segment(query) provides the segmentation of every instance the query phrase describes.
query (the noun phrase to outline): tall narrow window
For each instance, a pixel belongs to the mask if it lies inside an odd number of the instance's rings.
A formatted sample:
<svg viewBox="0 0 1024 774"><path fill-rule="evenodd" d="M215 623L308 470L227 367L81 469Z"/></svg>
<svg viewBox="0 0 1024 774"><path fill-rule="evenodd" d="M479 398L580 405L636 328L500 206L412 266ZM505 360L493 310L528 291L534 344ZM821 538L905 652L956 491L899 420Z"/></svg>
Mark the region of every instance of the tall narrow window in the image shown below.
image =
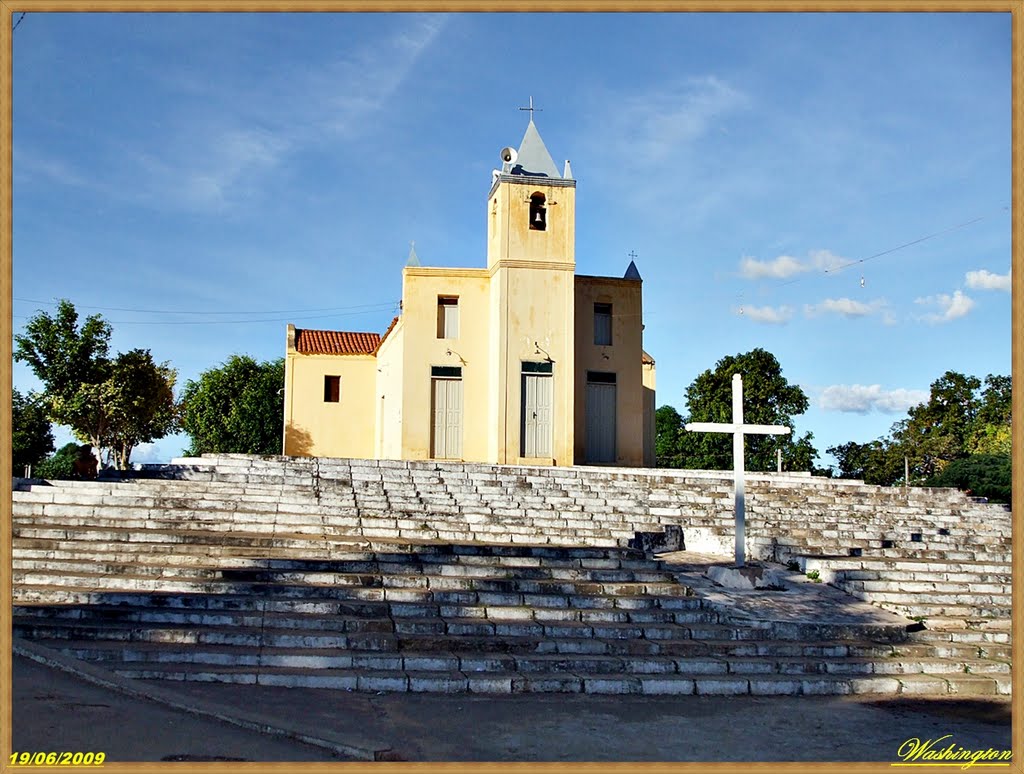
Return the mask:
<svg viewBox="0 0 1024 774"><path fill-rule="evenodd" d="M324 376L324 402L331 402L333 403L340 402L340 376L330 375Z"/></svg>
<svg viewBox="0 0 1024 774"><path fill-rule="evenodd" d="M437 336L440 339L453 339L458 338L459 316L458 297L438 297Z"/></svg>
<svg viewBox="0 0 1024 774"><path fill-rule="evenodd" d="M529 228L533 230L546 231L546 211L545 196L541 193L535 193L530 198Z"/></svg>
<svg viewBox="0 0 1024 774"><path fill-rule="evenodd" d="M594 344L607 346L612 344L612 305L607 303L594 303Z"/></svg>

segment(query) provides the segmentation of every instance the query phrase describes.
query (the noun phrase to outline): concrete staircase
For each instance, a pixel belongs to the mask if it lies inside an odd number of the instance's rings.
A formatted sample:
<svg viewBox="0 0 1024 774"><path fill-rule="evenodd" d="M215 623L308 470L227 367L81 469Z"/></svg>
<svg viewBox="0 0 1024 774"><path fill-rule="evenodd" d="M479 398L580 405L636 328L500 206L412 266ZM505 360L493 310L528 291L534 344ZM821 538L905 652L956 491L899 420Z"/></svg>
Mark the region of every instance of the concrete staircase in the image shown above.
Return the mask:
<svg viewBox="0 0 1024 774"><path fill-rule="evenodd" d="M141 679L207 680L394 691L664 693L1009 693L1009 513L938 489L931 498L913 492L887 521L880 510L892 507L890 491L793 475L752 481L748 530L757 555L792 559L838 588L899 613L926 617L926 631L909 632L910 621L880 610L830 626L827 608L795 626L737 615L706 591L699 579L628 546L639 531L653 538L681 524L687 545L731 543L730 482L716 473L503 467L407 462L244 457L232 455L148 467L131 480L20 485L14 495L14 633ZM805 529L805 554L791 535ZM926 516L935 529L918 527Z"/></svg>

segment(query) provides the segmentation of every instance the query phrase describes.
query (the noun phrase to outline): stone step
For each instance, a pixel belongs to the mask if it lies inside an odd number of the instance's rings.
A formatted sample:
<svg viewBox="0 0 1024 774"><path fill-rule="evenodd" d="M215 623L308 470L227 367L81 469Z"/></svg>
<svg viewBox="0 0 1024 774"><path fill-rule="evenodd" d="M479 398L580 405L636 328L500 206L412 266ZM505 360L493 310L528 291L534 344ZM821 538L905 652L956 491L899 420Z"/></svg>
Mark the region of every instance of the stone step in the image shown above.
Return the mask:
<svg viewBox="0 0 1024 774"><path fill-rule="evenodd" d="M328 541L300 536L303 553L298 555L285 554L284 561L307 562L305 551L314 549L324 543L331 543L332 553L329 561L342 561L348 559L359 561L372 561L383 555L388 562L415 562L426 561L478 563L490 563L491 557L510 566L547 564L552 566L591 567L603 569L656 567L641 550L619 546L571 546L516 544L497 544L485 542L461 542L445 543L436 541L392 540L380 538ZM128 540L113 543L121 546L129 544L147 551L180 548L179 544ZM263 549L268 541L261 535L246 535L241 536L251 538ZM210 536L223 545L227 536L215 534ZM60 547L63 543L51 541L45 545ZM249 548L244 539L240 544L241 548ZM24 540L21 544L26 545L33 541ZM277 561L272 557L265 557L271 561Z"/></svg>
<svg viewBox="0 0 1024 774"><path fill-rule="evenodd" d="M339 553L330 559L248 558L233 562L230 556L217 558L181 552L177 553L161 552L153 555L137 552L92 552L78 547L53 549L25 548L14 561L14 568L23 571L78 571L106 573L129 571L141 574L168 573L187 568L194 577L215 575L237 579L268 579L290 575L298 576L368 575L458 576L483 579L515 578L525 580L583 581L597 583L675 583L674 575L649 562L618 559L520 557L495 555L351 553L350 557ZM175 562L179 558L188 559L183 568Z"/></svg>
<svg viewBox="0 0 1024 774"><path fill-rule="evenodd" d="M434 514L419 514L414 518L390 518L353 515L312 516L308 515L276 514L271 518L250 518L250 514L236 512L224 519L208 513L191 516L186 512L179 512L173 519L153 514L140 517L122 515L88 516L78 514L74 516L31 518L15 516L13 526L16 536L29 535L45 523L47 529L63 529L70 533L86 534L100 530L133 530L225 532L239 529L264 534L280 532L295 532L317 535L371 535L376 531L397 533L422 533L430 535L445 531L461 534L486 534L493 538L519 534L537 538L541 542L553 535L567 538L620 536L630 538L638 531L651 532L665 531L660 524L651 522L618 523L565 519L542 520L529 517L502 520L492 515L468 514L458 520L443 519Z"/></svg>
<svg viewBox="0 0 1024 774"><path fill-rule="evenodd" d="M851 592L862 592L866 594L883 594L896 592L913 593L931 593L943 598L954 596L1003 596L1009 592L1009 581L992 583L983 581L976 575L966 587L963 581L952 582L942 579L930 579L926 576L917 579L891 580L884 579L874 580L853 579L846 572L839 581L844 589ZM966 595L962 592L968 589L970 593Z"/></svg>
<svg viewBox="0 0 1024 774"><path fill-rule="evenodd" d="M995 676L910 674L897 677L877 675L709 675L703 672L621 676L616 674L563 672L488 672L333 669L312 669L297 667L260 667L258 673L244 666L203 665L187 663L118 664L115 671L124 676L139 679L241 683L381 692L484 693L549 693L746 695L884 693L902 693L916 695L991 695L1007 692L1009 683Z"/></svg>
<svg viewBox="0 0 1024 774"><path fill-rule="evenodd" d="M1009 646L1011 639L1011 632L1007 629L985 627L977 628L968 626L958 627L951 627L944 625L939 625L934 628L916 633L913 638L928 643L950 643L977 646L981 648L1004 645ZM1001 623L1006 619L996 619L993 623Z"/></svg>
<svg viewBox="0 0 1024 774"><path fill-rule="evenodd" d="M366 654L340 652L336 649L267 647L256 649L233 646L194 646L184 651L162 643L140 642L124 645L108 642L47 640L47 644L79 659L127 664L187 663L197 665L241 666L254 668L277 667L316 669L354 668L373 671L461 671L465 673L503 672L556 674L568 672L595 675L675 674L726 675L898 675L921 674L948 675L1009 675L1009 665L983 661L958 662L943 660L904 662L882 662L853 658L825 662L812 658L799 659L635 656L553 653L529 653L467 654L412 651L405 649L392 653Z"/></svg>
<svg viewBox="0 0 1024 774"><path fill-rule="evenodd" d="M917 558L864 557L806 556L798 559L802 572L814 569L830 569L838 571L861 570L908 572L951 572L950 562L939 561ZM1008 566L1006 562L981 559L977 560L955 562L961 572L998 573L1007 571Z"/></svg>
<svg viewBox="0 0 1024 774"><path fill-rule="evenodd" d="M66 541L76 539L103 542L162 543L173 542L194 544L249 545L262 545L266 547L300 547L314 537L326 541L335 540L381 539L419 541L489 542L496 545L515 544L519 545L618 546L635 536L633 531L592 531L587 535L577 530L515 532L506 530L498 532L434 529L384 528L380 529L362 528L347 532L340 530L322 530L318 533L299 533L277 530L270 532L243 532L238 529L218 531L194 531L147 529L143 531L111 528L90 529L83 527L66 529L41 527L15 527L13 531L16 539L46 538Z"/></svg>
<svg viewBox="0 0 1024 774"><path fill-rule="evenodd" d="M218 455L171 466L146 466L135 479L17 486L13 501L15 628L19 635L52 639L83 657L102 660L142 679L241 680L385 690L577 691L619 693L1005 693L1009 690L1010 513L946 490L904 491L797 475L751 474L748 484L748 547L751 557L797 559L842 590L904 615L925 616L924 630L908 633L906 625L805 624L771 620L772 610L786 611L781 595L740 623L710 586L664 571L640 552L620 549L639 532L656 533L681 524L686 541L727 548L732 536L731 480L716 472L501 466L456 463L341 460Z"/></svg>

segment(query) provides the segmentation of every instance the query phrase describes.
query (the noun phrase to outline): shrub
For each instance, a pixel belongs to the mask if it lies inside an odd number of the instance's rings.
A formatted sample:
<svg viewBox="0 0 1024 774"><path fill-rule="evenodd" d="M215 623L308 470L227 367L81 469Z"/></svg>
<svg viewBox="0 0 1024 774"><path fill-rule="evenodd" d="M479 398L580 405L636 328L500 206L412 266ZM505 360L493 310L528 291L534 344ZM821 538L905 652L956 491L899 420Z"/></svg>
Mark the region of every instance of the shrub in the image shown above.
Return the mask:
<svg viewBox="0 0 1024 774"><path fill-rule="evenodd" d="M985 497L994 502L1011 504L1011 459L1010 455L984 454L976 454L951 462L939 473L928 480L925 485L940 487L955 487L976 496Z"/></svg>

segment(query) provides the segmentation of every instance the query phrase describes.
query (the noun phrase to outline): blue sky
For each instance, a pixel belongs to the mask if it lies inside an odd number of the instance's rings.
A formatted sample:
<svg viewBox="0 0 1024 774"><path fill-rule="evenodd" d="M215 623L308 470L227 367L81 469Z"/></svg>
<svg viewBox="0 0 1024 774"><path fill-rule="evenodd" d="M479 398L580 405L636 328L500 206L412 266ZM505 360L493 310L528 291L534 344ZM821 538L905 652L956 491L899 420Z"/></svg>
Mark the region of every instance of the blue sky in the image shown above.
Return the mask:
<svg viewBox="0 0 1024 774"><path fill-rule="evenodd" d="M645 348L657 359L658 401L685 411L684 389L722 357L762 347L777 355L786 377L806 390L812 408L796 421L823 454L828 445L879 438L948 369L976 375L1010 372L1010 14L822 14L253 14L28 14L14 33L14 330L62 296L114 323L113 350L143 347L178 369L180 385L238 352L263 360L284 356L286 325L383 332L395 312L411 240L423 265L484 266L486 197L501 146L520 144L528 119L518 108L534 97L537 127L557 164L570 158L577 183L577 272L621 277L633 253L644 280ZM180 453L188 438L175 436L136 451L134 462L166 460ZM39 385L24 364L14 364L13 386L24 391Z"/></svg>

